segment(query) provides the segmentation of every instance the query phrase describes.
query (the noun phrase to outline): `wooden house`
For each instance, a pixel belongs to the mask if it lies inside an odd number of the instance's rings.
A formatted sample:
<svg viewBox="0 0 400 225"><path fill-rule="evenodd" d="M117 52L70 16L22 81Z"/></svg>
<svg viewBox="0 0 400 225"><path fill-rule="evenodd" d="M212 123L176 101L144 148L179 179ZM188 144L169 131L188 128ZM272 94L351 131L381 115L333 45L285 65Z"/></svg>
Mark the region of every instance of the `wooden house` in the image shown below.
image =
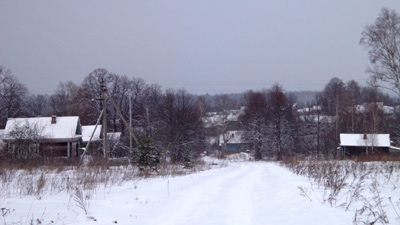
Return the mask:
<svg viewBox="0 0 400 225"><path fill-rule="evenodd" d="M219 142L220 148L221 146L221 151L232 152L245 152L251 150L252 146L250 143L246 142L244 138L243 139L244 133L243 131L228 131L226 134L220 135Z"/></svg>
<svg viewBox="0 0 400 225"><path fill-rule="evenodd" d="M59 117L54 116L50 117L17 118L8 118L5 129L4 140L7 145L7 150L12 155L26 155L23 157L30 157L31 154L44 157L49 157L53 156L60 157L70 157L79 155L79 145L82 140L81 124L78 116L73 116Z"/></svg>
<svg viewBox="0 0 400 225"><path fill-rule="evenodd" d="M388 153L391 147L390 134L346 134L342 133L340 136L340 145L339 149L341 152L342 156L351 155L360 155L374 153Z"/></svg>

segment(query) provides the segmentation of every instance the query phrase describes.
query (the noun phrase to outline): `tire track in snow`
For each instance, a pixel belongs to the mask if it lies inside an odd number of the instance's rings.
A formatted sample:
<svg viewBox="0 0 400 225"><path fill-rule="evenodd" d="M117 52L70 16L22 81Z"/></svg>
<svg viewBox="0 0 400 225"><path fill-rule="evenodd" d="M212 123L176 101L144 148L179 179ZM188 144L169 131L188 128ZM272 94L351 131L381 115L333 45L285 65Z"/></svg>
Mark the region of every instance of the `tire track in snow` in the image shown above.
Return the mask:
<svg viewBox="0 0 400 225"><path fill-rule="evenodd" d="M237 184L232 188L230 190L229 197L231 201L229 208L233 211L229 214L230 216L227 224L248 225L252 224L253 213L254 209L254 201L253 190L256 184L259 180L260 175L262 170L260 166L255 167L251 165L250 169L251 171L242 178L239 179Z"/></svg>
<svg viewBox="0 0 400 225"><path fill-rule="evenodd" d="M222 174L220 173L213 175L214 177L206 179L186 190L178 199L174 200L170 208L165 210L164 213L155 219L152 224L183 224L187 225L192 224L200 224L204 218L214 218L214 224L251 224L251 220L253 211L252 192L256 179L260 173L260 167L255 167L249 162L246 166L237 167L233 170Z"/></svg>

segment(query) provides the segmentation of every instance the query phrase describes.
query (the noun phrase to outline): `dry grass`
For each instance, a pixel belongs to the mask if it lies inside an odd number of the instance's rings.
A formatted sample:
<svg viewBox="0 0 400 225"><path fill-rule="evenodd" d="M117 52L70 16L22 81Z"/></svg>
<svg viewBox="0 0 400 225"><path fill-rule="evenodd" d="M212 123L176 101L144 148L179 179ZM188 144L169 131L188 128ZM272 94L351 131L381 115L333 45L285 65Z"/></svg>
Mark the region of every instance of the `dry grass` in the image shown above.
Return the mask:
<svg viewBox="0 0 400 225"><path fill-rule="evenodd" d="M189 168L185 168L182 164L166 163L162 163L156 168L145 168L141 170L135 165L130 164L127 159L112 159L108 162L98 158L80 161L71 161L67 159L52 159L30 162L32 161L3 161L0 165L0 199L29 196L35 196L38 200L47 195L52 195L62 192L67 193L70 197L69 201L76 207L82 209L90 220L90 200L96 193L98 189L110 189L115 186L119 186L131 181L136 182L141 179L145 179L153 177L172 177L185 175L215 168L225 167L232 161L241 161L247 158L243 156L230 156L229 159L222 160L210 157L205 157L194 162L193 166ZM1 216L0 219L5 223L5 218L15 210L10 209L0 201ZM45 211L41 218L27 218L25 223L19 222L13 224L44 224Z"/></svg>
<svg viewBox="0 0 400 225"><path fill-rule="evenodd" d="M299 187L300 194L306 197L311 201L315 199L323 204L328 204L332 207L342 207L345 211L354 210L354 224L389 224L384 205L388 205L387 198L382 197L382 191L384 188L392 190L396 190L399 186L400 182L400 162L395 160L398 157L378 155L377 156L359 157L354 161L346 160L342 161L326 160L303 160L296 158L292 158L281 163L283 165L298 175L306 176L310 181L310 188L303 187ZM378 160L379 158L379 162L371 162Z"/></svg>
<svg viewBox="0 0 400 225"><path fill-rule="evenodd" d="M375 154L359 156L355 158L354 159L355 162L372 162L376 161L385 162L396 161L400 161L400 154L387 154L381 153L383 154Z"/></svg>
<svg viewBox="0 0 400 225"><path fill-rule="evenodd" d="M99 188L109 188L122 185L126 182L160 176L164 177L171 176L180 176L211 169L217 167L222 167L227 165L227 163L211 164L202 160L197 160L192 168L185 168L180 164L166 163L162 163L156 168L148 168L140 170L137 166L130 164L127 159L113 159L107 162L101 159L92 159L81 162L67 159L53 159L55 158L36 161L3 161L0 165L0 197L27 196L25 195L37 196L38 200L44 195L57 193L65 191L71 194L75 193L77 187L89 194Z"/></svg>

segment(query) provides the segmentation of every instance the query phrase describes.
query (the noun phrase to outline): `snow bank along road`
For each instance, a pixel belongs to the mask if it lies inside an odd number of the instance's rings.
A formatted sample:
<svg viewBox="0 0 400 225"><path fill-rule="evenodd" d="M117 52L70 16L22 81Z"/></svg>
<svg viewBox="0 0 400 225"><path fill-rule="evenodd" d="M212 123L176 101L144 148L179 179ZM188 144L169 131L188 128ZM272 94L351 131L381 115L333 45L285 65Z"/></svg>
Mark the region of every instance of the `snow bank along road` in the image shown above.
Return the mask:
<svg viewBox="0 0 400 225"><path fill-rule="evenodd" d="M60 224L142 224L173 225L182 224L186 225L195 224L236 224L241 225L260 224L264 225L269 224L277 225L282 224L295 225L308 224L351 224L353 215L338 208L332 208L317 202L310 202L307 197L300 196L298 186L308 187L309 183L306 178L297 176L274 163L260 162L241 162L232 164L228 167L210 170L190 175L171 178L151 178L105 190L97 190L90 200L89 215L97 221L88 219L88 216L71 201L69 196L46 196L32 203L29 212L36 218L42 215L44 209L46 209L45 221L53 220ZM12 204L18 213L18 204L24 199L16 199ZM26 214L20 216L25 218Z"/></svg>

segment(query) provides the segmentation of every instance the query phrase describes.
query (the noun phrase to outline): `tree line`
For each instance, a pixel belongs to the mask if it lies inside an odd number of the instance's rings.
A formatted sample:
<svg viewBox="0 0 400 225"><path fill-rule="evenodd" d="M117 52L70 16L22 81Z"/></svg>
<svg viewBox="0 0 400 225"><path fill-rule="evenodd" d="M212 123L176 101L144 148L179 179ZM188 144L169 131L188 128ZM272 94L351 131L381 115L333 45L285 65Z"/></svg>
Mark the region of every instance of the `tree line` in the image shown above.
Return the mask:
<svg viewBox="0 0 400 225"><path fill-rule="evenodd" d="M284 91L283 87L277 84L268 89L257 91L251 90L241 94L239 98L235 95L220 94L212 97L198 96L189 93L183 89L175 90L171 89L163 90L159 85L146 83L143 79L114 74L104 69L97 69L86 75L81 83L77 84L71 81L61 82L52 95L30 94L26 88L9 69L2 67L0 77L1 124L4 129L7 118L18 117L51 116L79 116L82 124L86 125L95 124L102 108L101 95L101 82L104 81L106 88L118 106L125 118L129 118L129 104L132 103L132 125L138 136L143 137L162 152L167 152L172 161L190 160L206 149L208 136L220 136L231 130L245 130L245 140L253 144L256 158L269 157L279 159L287 156L300 155L311 155L315 157L334 154L339 142L339 133L390 133L395 137L399 136L397 125L400 117L398 111L388 116L384 111L380 102L386 105L395 105L396 100L373 86L364 87L353 80L345 83L338 78L331 79L322 91L316 94L314 99L306 103L299 103L294 95ZM110 131L121 131L126 144L110 153L115 157L130 155L127 143L129 134L113 106L108 102L106 107L108 112L107 123ZM205 127L202 119L209 110L215 110L224 119L210 128ZM238 109L245 106L244 112L237 121L231 121L226 117L231 110ZM363 105L363 110L357 109L357 105Z"/></svg>

